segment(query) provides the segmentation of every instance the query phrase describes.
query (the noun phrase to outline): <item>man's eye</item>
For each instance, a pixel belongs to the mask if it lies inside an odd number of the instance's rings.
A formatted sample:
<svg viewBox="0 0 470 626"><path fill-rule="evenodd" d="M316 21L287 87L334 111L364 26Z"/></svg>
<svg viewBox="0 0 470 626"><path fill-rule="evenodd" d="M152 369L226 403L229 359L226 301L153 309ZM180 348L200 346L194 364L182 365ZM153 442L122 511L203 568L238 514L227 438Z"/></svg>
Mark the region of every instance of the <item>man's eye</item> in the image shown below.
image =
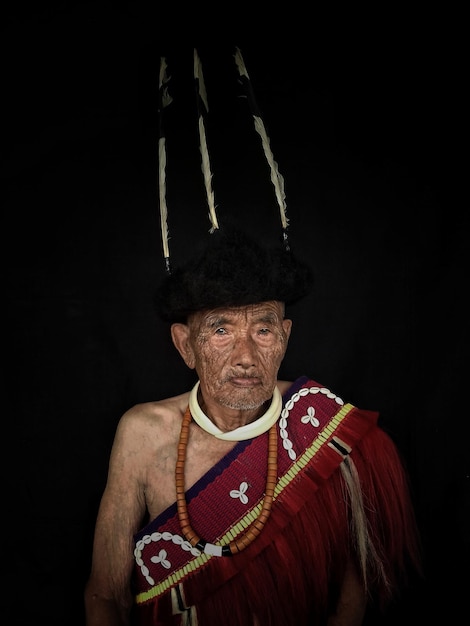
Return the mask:
<svg viewBox="0 0 470 626"><path fill-rule="evenodd" d="M226 333L226 332L225 328L221 327L215 330L215 334L217 334L221 335Z"/></svg>
<svg viewBox="0 0 470 626"><path fill-rule="evenodd" d="M260 334L265 334L263 335L269 334L270 331L269 328L261 328L259 331Z"/></svg>

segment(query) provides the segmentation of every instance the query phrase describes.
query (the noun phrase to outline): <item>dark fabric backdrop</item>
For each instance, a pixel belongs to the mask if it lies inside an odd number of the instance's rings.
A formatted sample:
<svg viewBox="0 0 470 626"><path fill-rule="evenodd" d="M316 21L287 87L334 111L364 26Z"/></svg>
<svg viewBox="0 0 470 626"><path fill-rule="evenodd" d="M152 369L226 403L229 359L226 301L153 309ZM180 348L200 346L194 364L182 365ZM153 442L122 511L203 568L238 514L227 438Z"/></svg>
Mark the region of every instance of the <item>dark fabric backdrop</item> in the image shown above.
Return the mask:
<svg viewBox="0 0 470 626"><path fill-rule="evenodd" d="M105 480L112 438L120 415L133 404L187 391L194 381L170 343L168 328L154 317L151 291L164 274L158 211L157 92L160 55L167 55L173 104L167 110L169 228L171 258L176 264L210 228L200 166L192 72L193 45L199 49L210 105L207 132L219 221L235 218L269 242L279 236L280 220L269 173L247 104L239 95L231 42L240 46L285 184L290 240L295 253L311 262L317 276L313 293L292 309L293 335L280 377L291 379L306 373L359 407L380 410L382 424L398 445L409 470L425 554L425 576L386 618L370 617L370 624L436 623L456 623L468 589L468 461L463 370L468 322L463 296L468 287L465 253L468 245L468 196L453 196L464 171L460 159L463 108L458 15L396 13L309 16L289 5L278 14L254 16L248 8L230 7L199 29L194 26L199 9L147 10L143 3L74 3L16 8L4 22L2 36L4 129L2 179L6 299L4 386L3 514L5 531L3 569L7 583L0 618L8 626L83 625L82 592L89 570L94 519Z"/></svg>

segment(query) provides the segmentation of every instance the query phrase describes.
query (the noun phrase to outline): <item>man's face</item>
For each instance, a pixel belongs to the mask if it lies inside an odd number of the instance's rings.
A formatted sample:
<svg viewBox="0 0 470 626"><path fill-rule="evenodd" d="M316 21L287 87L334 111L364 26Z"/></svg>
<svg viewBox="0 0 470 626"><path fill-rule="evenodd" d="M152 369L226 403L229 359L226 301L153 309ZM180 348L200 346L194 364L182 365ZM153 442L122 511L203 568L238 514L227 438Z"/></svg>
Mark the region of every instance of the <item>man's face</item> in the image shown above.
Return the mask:
<svg viewBox="0 0 470 626"><path fill-rule="evenodd" d="M258 304L232 308L220 308L194 314L188 322L189 334L189 345L192 353L193 363L198 375L203 396L225 407L238 410L254 410L271 398L277 379L277 374L286 350L291 328L291 320L284 319L284 304L276 301L269 301Z"/></svg>

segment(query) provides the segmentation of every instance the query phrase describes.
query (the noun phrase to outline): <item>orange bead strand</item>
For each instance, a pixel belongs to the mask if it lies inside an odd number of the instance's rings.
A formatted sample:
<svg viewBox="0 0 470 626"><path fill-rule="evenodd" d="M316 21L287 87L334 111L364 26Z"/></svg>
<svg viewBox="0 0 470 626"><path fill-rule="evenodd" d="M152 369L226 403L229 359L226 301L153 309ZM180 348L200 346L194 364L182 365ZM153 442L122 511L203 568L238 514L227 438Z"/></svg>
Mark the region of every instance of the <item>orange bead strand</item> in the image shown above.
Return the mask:
<svg viewBox="0 0 470 626"><path fill-rule="evenodd" d="M261 511L258 517L241 536L228 544L218 547L222 556L231 556L245 549L257 538L269 518L274 497L274 492L277 481L277 434L276 423L269 430L267 474L265 492ZM187 446L189 438L189 427L192 417L188 406L183 418L177 452L177 457L175 473L176 499L178 518L182 534L191 545L203 551L206 546L216 547L204 540L192 529L190 522L185 495L184 478L184 472Z"/></svg>

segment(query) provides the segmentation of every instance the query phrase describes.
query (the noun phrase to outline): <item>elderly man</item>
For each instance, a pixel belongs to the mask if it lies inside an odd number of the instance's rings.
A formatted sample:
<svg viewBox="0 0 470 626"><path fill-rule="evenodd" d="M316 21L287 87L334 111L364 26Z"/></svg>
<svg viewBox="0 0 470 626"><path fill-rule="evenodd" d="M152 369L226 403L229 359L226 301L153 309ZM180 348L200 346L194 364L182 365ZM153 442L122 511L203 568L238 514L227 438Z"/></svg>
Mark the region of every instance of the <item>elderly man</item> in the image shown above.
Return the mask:
<svg viewBox="0 0 470 626"><path fill-rule="evenodd" d="M416 529L404 470L395 445L377 424L378 414L353 407L323 385L304 376L293 382L277 380L293 324L284 309L309 292L311 272L285 248L266 250L241 233L214 232L204 253L169 275L157 292L156 304L160 316L170 323L172 341L187 366L197 372L196 386L178 396L134 406L120 419L110 459L109 473L96 524L91 574L85 592L87 626L136 624L143 625L254 626L361 625L369 601L384 608L403 582L409 563L419 566Z"/></svg>

